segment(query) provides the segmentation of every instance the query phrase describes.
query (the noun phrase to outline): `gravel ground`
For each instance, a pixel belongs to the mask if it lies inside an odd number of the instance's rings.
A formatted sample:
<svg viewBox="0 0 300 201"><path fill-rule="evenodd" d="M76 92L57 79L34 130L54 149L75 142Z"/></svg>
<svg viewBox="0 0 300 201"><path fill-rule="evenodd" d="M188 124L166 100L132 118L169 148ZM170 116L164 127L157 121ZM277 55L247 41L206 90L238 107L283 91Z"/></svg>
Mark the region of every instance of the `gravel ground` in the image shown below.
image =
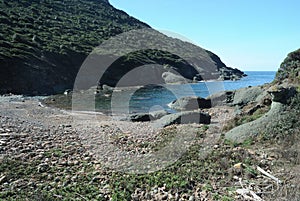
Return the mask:
<svg viewBox="0 0 300 201"><path fill-rule="evenodd" d="M0 154L2 157L7 156L31 158L38 156L40 152L44 152L51 149L68 148L87 152L95 158L111 168L123 171L131 171L127 166L131 166L138 161L147 161L137 165L139 166L147 164L151 161L156 160L154 169L149 167L141 171L153 171L164 166L176 160L182 155L189 145L186 141L192 142L199 125L187 126L177 126L175 141L166 148L155 152L151 150L152 144L159 144L162 140L160 134L162 130L151 126L150 122L136 122L118 121L111 118L100 113L67 111L54 108L45 107L38 101L40 97L32 98L26 98L19 96L13 96L11 97L1 97L0 102L1 130L1 145ZM209 150L214 143L220 138L222 127L228 117L233 115L233 110L217 108L208 111L212 116L212 124L207 132L210 134L208 138L203 139L204 151ZM166 157L166 152L170 153L175 151L179 153L162 161L158 157ZM119 163L128 161L132 161L125 166ZM179 146L180 139L186 145ZM147 152L148 156L144 157Z"/></svg>
<svg viewBox="0 0 300 201"><path fill-rule="evenodd" d="M227 171L233 171L234 175L227 178L217 179L214 185L214 172L206 172L215 192L224 193L227 187L221 187L223 182L231 178L231 185L240 186L239 182L243 177L243 183L250 186L256 192L265 192L267 188L276 188L276 184L272 180L260 176L250 179L244 178L240 170L236 171L229 164L234 164L232 157L247 155L247 158L240 157L240 161L254 160L267 171L273 174L270 169L279 156L275 155L270 157L266 154L267 150L256 150L237 147L232 148L218 143L221 136L221 131L227 120L234 117L234 112L232 108L213 108L206 111L212 116L212 124L208 127L204 136L195 137L203 126L199 125L180 125L168 127L165 132L151 126L151 123L144 123L117 121L100 113L74 112L46 107L39 102L39 98L25 98L20 96L0 97L0 198L18 196L25 189L27 193L20 200L28 200L28 189L32 189L35 200L47 200L40 192L49 192L52 198L59 200L68 200L69 196L73 196L78 200L110 200L113 193L111 188L115 183L111 184L114 172L128 173L138 173L153 172L161 169L176 161L192 143L202 144L201 149L197 151L197 160L201 160L213 151L226 159L218 158L215 163L226 164L222 174ZM213 193L207 190L207 184L195 183L190 193L181 193L175 189L169 189L165 186L149 186L149 190L136 188L131 196L133 200L213 200ZM289 174L290 169L280 169L276 166L276 176L283 179L288 175L293 176L292 180L285 178L289 185L280 187L287 191L294 188L294 195L298 187L297 183L290 183L300 176L293 174ZM235 200L243 200L243 196L237 195ZM293 173L298 172L297 166L293 166ZM176 140L170 141L169 133L173 133L172 138ZM86 194L84 188L92 192ZM197 161L190 161L186 166ZM209 167L214 164L206 163ZM72 194L67 194L68 190ZM84 197L88 195L93 197Z"/></svg>
<svg viewBox="0 0 300 201"><path fill-rule="evenodd" d="M85 168L80 164L84 162L94 167L95 164L119 171L139 173L152 172L161 169L177 160L195 140L196 131L202 126L198 125L181 126L175 126L168 128L175 133L173 141L168 142L168 136L163 136L160 129L152 127L150 123L117 121L100 113L80 112L75 112L46 107L39 102L40 97L28 98L20 96L0 97L0 159L4 164L7 159L21 161L27 163L35 164L36 168L48 178L51 186L63 185L60 181L59 177L65 177L64 169L59 170L53 174L47 173L52 166L65 167L71 172L71 168ZM213 134L209 138L201 139L201 142L206 144L203 148L203 156L209 152L220 136L225 117L229 115L229 111L211 110L210 112L213 118L212 125L207 132ZM0 189L3 191L14 189L20 189L27 185L35 185L34 179L27 181L23 179L15 179L9 178L4 174L0 174ZM154 149L162 144L165 145L165 140L169 143L167 147Z"/></svg>

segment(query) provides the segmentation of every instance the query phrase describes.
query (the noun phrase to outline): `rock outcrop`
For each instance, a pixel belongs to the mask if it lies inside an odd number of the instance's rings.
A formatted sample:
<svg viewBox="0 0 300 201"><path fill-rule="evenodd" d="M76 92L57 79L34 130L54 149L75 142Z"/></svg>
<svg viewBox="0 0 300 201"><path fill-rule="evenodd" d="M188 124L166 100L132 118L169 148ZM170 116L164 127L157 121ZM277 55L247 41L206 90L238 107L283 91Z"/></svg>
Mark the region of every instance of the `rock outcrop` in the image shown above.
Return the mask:
<svg viewBox="0 0 300 201"><path fill-rule="evenodd" d="M272 109L260 118L248 123L236 127L229 131L225 134L225 138L234 142L241 143L245 141L246 140L253 139L263 134L265 128L270 128L275 126L278 125L283 118L282 114L286 107L284 104L277 102L273 102L271 108Z"/></svg>
<svg viewBox="0 0 300 201"><path fill-rule="evenodd" d="M274 82L269 85L247 89L241 89L235 92L233 103L242 107L243 110L248 109L247 115L251 115L253 110L262 105L268 105L272 101L270 110L259 118L253 121L243 124L232 129L225 134L226 139L236 142L241 143L249 139L265 138L271 140L277 139L279 140L284 138L289 139L290 136L296 136L299 129L299 115L300 111L299 109L300 101L299 97L300 65L300 49L291 53L290 53L281 65L278 71ZM271 101L269 101L269 97L271 97Z"/></svg>
<svg viewBox="0 0 300 201"><path fill-rule="evenodd" d="M294 86L290 86L284 87L281 85L275 85L268 89L268 93L270 93L272 98L273 102L278 102L284 104L286 104L290 98L294 96L297 92Z"/></svg>
<svg viewBox="0 0 300 201"><path fill-rule="evenodd" d="M225 134L225 138L240 143L246 140L254 138L265 133L264 128L270 128L275 127L281 123L282 119L286 119L289 114L286 111L288 107L288 100L296 94L295 88L291 86L287 87L280 86L276 85L277 86L272 86L268 89L268 93L270 93L272 97L272 102L271 109L265 114L260 118L253 121L234 128Z"/></svg>

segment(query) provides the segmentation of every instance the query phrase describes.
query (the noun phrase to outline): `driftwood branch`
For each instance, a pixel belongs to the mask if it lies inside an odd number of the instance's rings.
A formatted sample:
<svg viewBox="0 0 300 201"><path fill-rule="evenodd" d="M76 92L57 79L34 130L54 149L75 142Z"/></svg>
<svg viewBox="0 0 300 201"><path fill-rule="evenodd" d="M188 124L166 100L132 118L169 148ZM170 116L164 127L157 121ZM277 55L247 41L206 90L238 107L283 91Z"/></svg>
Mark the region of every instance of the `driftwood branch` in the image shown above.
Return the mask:
<svg viewBox="0 0 300 201"><path fill-rule="evenodd" d="M256 201L262 201L264 200L257 195L257 194L250 190L250 193Z"/></svg>
<svg viewBox="0 0 300 201"><path fill-rule="evenodd" d="M244 197L244 199L248 200L259 201L263 201L263 199L262 199L252 191L248 189L237 189L236 192ZM251 194L252 196L252 197L248 195L246 194Z"/></svg>
<svg viewBox="0 0 300 201"><path fill-rule="evenodd" d="M283 182L279 179L270 174L258 166L257 165L257 170L263 174L277 182L277 184L279 184Z"/></svg>
<svg viewBox="0 0 300 201"><path fill-rule="evenodd" d="M248 188L244 188L244 186L242 182L242 180L243 179L239 178L239 182L242 188L243 189L237 189L236 192L244 197L244 199L248 200L259 201L263 201L263 199L261 198L254 192ZM250 195L252 196L249 196Z"/></svg>

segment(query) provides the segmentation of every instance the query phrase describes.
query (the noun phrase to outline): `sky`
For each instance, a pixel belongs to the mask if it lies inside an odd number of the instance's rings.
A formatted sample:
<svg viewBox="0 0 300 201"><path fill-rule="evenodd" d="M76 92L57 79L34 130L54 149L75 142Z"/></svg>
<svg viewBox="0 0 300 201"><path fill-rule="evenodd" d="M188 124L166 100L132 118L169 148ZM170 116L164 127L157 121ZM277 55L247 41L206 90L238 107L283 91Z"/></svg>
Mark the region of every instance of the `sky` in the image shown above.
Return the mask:
<svg viewBox="0 0 300 201"><path fill-rule="evenodd" d="M227 66L238 68L245 71L276 71L288 53L300 48L300 0L109 0L113 6L146 23L155 29L172 32L183 36L201 47L211 51L218 55Z"/></svg>

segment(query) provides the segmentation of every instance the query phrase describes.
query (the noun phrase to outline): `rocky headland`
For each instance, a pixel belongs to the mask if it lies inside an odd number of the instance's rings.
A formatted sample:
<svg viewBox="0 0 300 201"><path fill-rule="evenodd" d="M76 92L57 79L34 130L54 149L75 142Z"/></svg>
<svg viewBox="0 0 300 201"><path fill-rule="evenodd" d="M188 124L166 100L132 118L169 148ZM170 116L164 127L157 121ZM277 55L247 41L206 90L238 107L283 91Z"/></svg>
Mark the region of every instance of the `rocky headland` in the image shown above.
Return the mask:
<svg viewBox="0 0 300 201"><path fill-rule="evenodd" d="M102 79L100 84L114 86L121 76L138 66L159 64L166 69L154 71L162 81L169 83L176 83L184 81L190 82L205 79L238 79L244 76L243 72L226 66L216 54L192 44L166 36L154 30L148 25L111 6L107 0L84 0L80 1L74 0L57 1L53 0L42 1L38 0L31 1L21 0L17 1L11 0L2 0L0 4L0 23L1 27L0 42L0 94L10 94L45 95L62 93L67 89L72 89L79 70L83 63L90 53L102 60L111 59L116 60ZM150 35L137 34L125 39L133 41L134 46L124 44L124 40L118 41L118 36L130 31L143 29L152 30ZM93 49L113 37L115 37L114 43L110 43L108 48ZM174 50L173 53L156 48L165 46L169 46L167 50ZM97 77L97 82L90 83L85 87L96 86L101 77ZM128 47L139 50L125 53ZM175 70L180 77L176 76L171 70ZM110 52L111 49L118 50L117 52ZM125 38L131 34L125 34ZM91 72L89 76L95 76ZM142 76L144 80L148 76ZM136 43L139 39L140 44Z"/></svg>

